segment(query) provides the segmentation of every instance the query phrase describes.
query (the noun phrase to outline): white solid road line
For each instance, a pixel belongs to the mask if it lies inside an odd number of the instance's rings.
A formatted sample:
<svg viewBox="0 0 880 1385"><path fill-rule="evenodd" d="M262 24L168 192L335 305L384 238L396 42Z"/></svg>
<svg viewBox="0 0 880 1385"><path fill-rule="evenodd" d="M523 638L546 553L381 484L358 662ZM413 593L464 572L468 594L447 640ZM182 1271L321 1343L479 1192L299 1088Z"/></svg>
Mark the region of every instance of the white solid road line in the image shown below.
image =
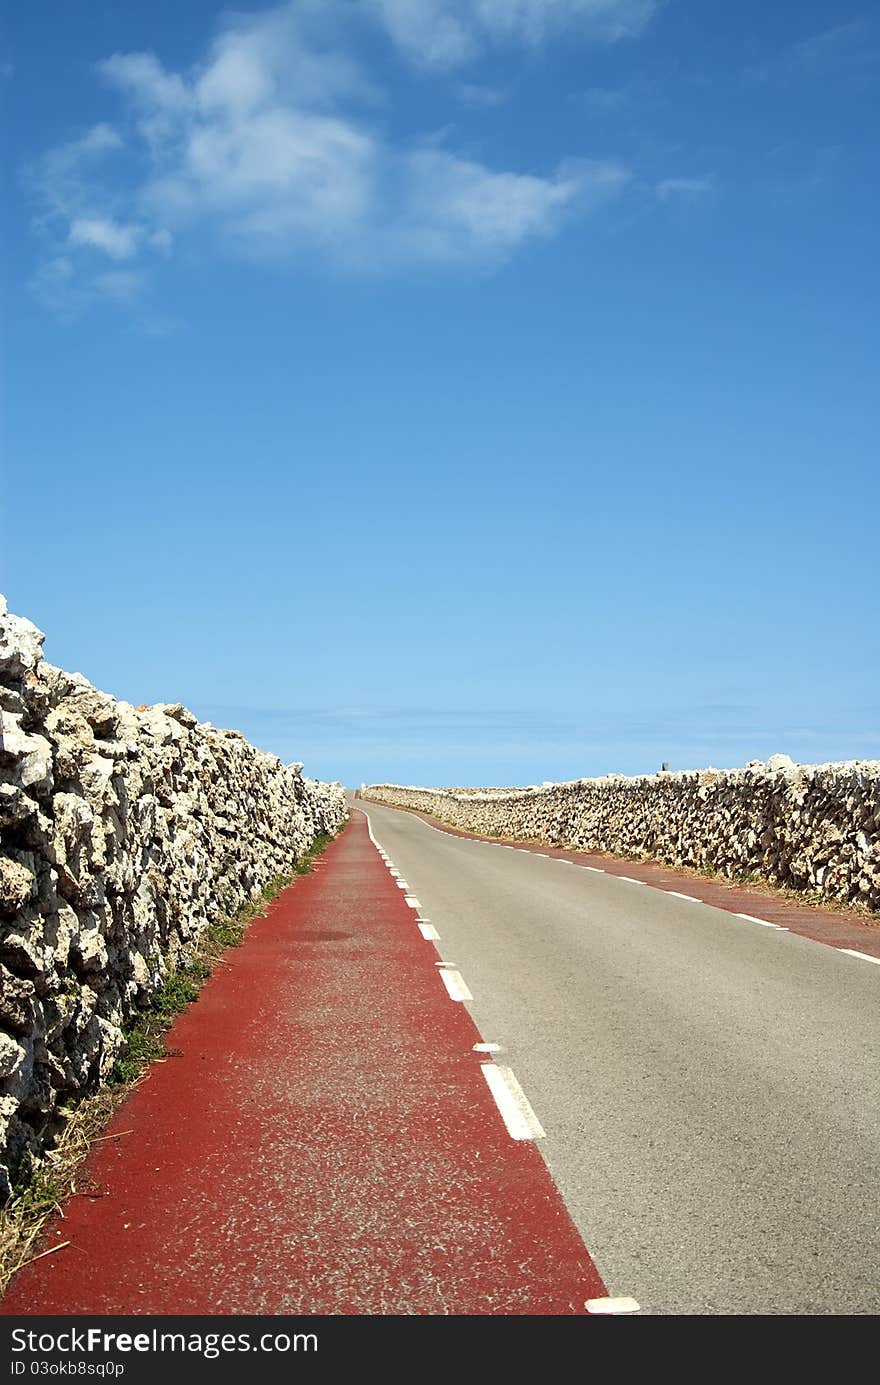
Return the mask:
<svg viewBox="0 0 880 1385"><path fill-rule="evenodd" d="M736 913L735 916L744 920L758 924L776 931L790 931L783 926L744 913Z"/></svg>
<svg viewBox="0 0 880 1385"><path fill-rule="evenodd" d="M384 857L384 852L382 847L373 834L371 821L368 813L364 811L364 815L366 819L368 828L368 834L372 843L380 854Z"/></svg>
<svg viewBox="0 0 880 1385"><path fill-rule="evenodd" d="M609 874L604 869L571 861L561 857L554 857L542 852L533 852L528 848L497 841L488 843L508 850L529 851L529 854L537 855L598 874ZM371 820L368 813L364 812L370 839L401 889L410 889L409 885L399 877L401 873L395 868L391 858L377 840L373 833ZM774 931L789 932L789 928L749 914L733 911L733 916ZM855 949L836 947L833 949L847 955L880 966L880 958L867 954ZM429 920L419 919L418 923L423 937L427 940L439 940L439 936L430 924ZM674 890L664 890L660 887L652 888L660 888L663 893L689 902L704 903L699 897ZM639 1311L637 1304L635 1308L591 1308L587 1305L590 1312L632 1312ZM622 875L614 877L612 872L612 877L648 888L648 882ZM413 909L420 910L422 906L415 896L407 894L404 901ZM623 1299L594 1300L594 1302L623 1303L634 1303L635 1300ZM426 826L445 835L455 835L425 822L420 818L416 818ZM466 992L467 988L459 975L460 985ZM468 991L467 996L454 998L472 998ZM451 971L449 975L458 975ZM437 964L443 967L447 964Z"/></svg>
<svg viewBox="0 0 880 1385"><path fill-rule="evenodd" d="M424 826L429 828L444 835L454 835L454 834L445 830L446 829L439 828L430 823L426 822L420 816L416 819L421 822Z"/></svg>
<svg viewBox="0 0 880 1385"><path fill-rule="evenodd" d="M439 974L450 997L454 1001L461 1002L473 999L472 995L459 971L449 968L439 969Z"/></svg>
<svg viewBox="0 0 880 1385"><path fill-rule="evenodd" d="M481 1069L511 1137L516 1140L544 1138L545 1133L511 1069L494 1063L483 1063Z"/></svg>
<svg viewBox="0 0 880 1385"><path fill-rule="evenodd" d="M431 941L436 941L440 940L440 936L436 929L432 924L421 921L417 921L417 925L423 939Z"/></svg>

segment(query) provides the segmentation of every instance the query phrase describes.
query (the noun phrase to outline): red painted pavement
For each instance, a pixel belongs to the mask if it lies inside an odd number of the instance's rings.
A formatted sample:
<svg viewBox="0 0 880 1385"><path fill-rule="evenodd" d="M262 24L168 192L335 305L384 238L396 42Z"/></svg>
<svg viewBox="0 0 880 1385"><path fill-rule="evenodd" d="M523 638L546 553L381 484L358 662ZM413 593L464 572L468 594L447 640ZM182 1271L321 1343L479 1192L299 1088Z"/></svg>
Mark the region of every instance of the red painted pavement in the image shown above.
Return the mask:
<svg viewBox="0 0 880 1385"><path fill-rule="evenodd" d="M534 1143L511 1140L480 1071L479 1034L463 1006L450 1000L438 974L434 945L422 940L411 910L369 839L365 819L358 813L308 876L300 878L251 928L168 1035L180 1055L156 1066L117 1114L108 1131L121 1134L96 1146L87 1166L90 1190L72 1198L38 1249L68 1240L73 1244L21 1270L0 1306L2 1314L575 1314L605 1289Z"/></svg>
<svg viewBox="0 0 880 1385"><path fill-rule="evenodd" d="M880 958L880 916L872 919L809 904L716 879L695 876L658 861L635 861L602 853L555 847L535 839L488 838L451 826L435 816L412 809L400 809L451 835L479 841L503 841L519 849L559 857L581 865L595 866L608 874L635 878L657 889L692 895L708 905L734 914L742 913L780 925L792 932L833 947L851 949Z"/></svg>

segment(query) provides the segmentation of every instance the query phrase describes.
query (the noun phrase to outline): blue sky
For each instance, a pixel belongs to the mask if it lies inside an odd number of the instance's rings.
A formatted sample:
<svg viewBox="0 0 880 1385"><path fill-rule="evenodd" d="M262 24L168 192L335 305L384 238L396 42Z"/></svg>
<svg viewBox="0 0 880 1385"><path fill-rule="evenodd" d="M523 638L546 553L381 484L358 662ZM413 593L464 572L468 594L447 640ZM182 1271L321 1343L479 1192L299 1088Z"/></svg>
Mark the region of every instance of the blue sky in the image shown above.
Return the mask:
<svg viewBox="0 0 880 1385"><path fill-rule="evenodd" d="M526 783L610 772L741 764L782 750L803 761L880 757L877 595L877 133L880 15L874 5L829 0L309 0L278 6L33 0L12 13L0 67L6 126L2 585L11 606L47 630L46 656L134 703L176 699L325 778L433 783Z"/></svg>

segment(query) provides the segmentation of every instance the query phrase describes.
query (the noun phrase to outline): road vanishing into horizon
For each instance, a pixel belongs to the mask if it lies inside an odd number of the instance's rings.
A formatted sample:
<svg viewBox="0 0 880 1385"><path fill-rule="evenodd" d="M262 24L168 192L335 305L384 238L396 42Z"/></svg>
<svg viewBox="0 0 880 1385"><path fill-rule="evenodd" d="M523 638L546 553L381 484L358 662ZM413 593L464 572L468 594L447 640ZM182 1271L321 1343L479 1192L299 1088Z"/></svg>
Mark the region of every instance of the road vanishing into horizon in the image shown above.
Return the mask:
<svg viewBox="0 0 880 1385"><path fill-rule="evenodd" d="M611 1296L632 1296L646 1314L875 1314L880 1308L880 1207L875 1190L880 1157L880 967L829 945L651 886L556 857L441 832L413 814L358 800L353 808L367 813L373 836L419 902L419 915L437 935L435 946L462 978L466 1005L484 1041L500 1045L495 1061L512 1069L544 1134L536 1143Z"/></svg>
<svg viewBox="0 0 880 1385"><path fill-rule="evenodd" d="M877 1202L880 933L868 923L643 862L455 836L412 814L355 800L349 824L247 929L169 1030L166 1053L130 1090L76 1175L76 1190L51 1218L0 1302L0 1317L138 1314L576 1316L639 1311L648 1315L874 1315L880 1307L880 1239Z"/></svg>

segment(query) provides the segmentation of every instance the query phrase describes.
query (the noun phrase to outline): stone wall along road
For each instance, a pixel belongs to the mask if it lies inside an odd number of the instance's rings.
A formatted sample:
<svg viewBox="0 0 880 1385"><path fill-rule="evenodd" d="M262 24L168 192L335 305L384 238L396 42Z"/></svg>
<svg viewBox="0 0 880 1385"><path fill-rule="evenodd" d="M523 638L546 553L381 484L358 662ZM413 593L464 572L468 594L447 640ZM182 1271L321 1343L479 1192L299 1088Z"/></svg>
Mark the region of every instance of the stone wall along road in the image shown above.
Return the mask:
<svg viewBox="0 0 880 1385"><path fill-rule="evenodd" d="M255 898L273 878L288 876L319 833L336 831L348 815L343 788L303 777L301 770L253 747L239 733L202 724L181 704L136 708L95 689L80 675L63 672L42 659L43 634L27 620L10 614L0 597L0 1086L0 1202L6 1197L25 1156L51 1141L65 1119L64 1105L106 1078L123 1044L123 1028L160 988L168 972L189 959L203 930Z"/></svg>
<svg viewBox="0 0 880 1385"><path fill-rule="evenodd" d="M669 864L707 870L732 878L755 875L773 883L823 895L833 902L861 903L873 910L880 910L880 761L841 762L819 765L797 765L785 755L737 769L684 771L632 777L616 775L520 789L441 789L383 784L364 786L363 798L431 814L455 827L485 836L539 840L551 844L621 855L650 856Z"/></svg>

